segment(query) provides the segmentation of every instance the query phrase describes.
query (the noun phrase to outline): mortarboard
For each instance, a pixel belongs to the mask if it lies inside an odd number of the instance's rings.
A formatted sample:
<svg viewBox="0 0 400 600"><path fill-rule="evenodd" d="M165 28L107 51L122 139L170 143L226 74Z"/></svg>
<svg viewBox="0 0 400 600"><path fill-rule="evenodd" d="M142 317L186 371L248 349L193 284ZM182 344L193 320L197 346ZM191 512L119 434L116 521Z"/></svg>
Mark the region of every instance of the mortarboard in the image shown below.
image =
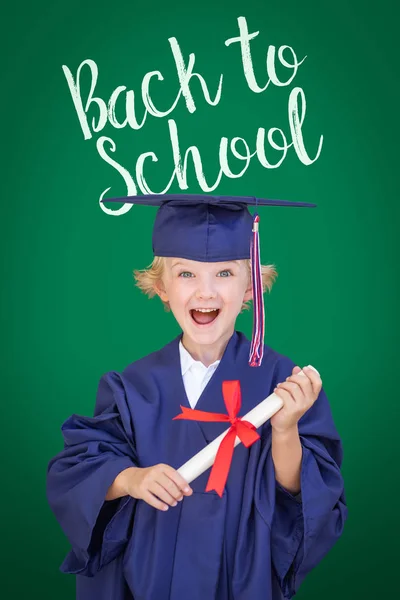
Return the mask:
<svg viewBox="0 0 400 600"><path fill-rule="evenodd" d="M268 206L315 207L315 204L249 197L175 194L157 194L114 198L103 198L102 203L113 202L136 204L159 207L153 228L152 243L154 256L177 257L203 262L219 262L251 258L251 266L254 310L253 315L253 330L249 361L250 366L260 366L263 355L265 322L258 229L259 217L257 213L251 215L247 206Z"/></svg>

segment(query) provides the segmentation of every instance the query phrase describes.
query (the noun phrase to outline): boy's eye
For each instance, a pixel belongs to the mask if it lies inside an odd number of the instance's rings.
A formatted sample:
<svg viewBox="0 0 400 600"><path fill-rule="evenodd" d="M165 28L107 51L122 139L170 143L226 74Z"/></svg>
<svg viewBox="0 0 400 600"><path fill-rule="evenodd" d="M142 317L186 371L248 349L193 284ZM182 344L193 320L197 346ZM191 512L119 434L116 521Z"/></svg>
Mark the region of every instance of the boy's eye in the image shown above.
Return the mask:
<svg viewBox="0 0 400 600"><path fill-rule="evenodd" d="M222 271L217 275L223 277L227 277L233 274L232 273L230 270L224 270Z"/></svg>
<svg viewBox="0 0 400 600"><path fill-rule="evenodd" d="M179 275L179 277L191 277L194 275L190 272L186 271L187 272L181 272Z"/></svg>

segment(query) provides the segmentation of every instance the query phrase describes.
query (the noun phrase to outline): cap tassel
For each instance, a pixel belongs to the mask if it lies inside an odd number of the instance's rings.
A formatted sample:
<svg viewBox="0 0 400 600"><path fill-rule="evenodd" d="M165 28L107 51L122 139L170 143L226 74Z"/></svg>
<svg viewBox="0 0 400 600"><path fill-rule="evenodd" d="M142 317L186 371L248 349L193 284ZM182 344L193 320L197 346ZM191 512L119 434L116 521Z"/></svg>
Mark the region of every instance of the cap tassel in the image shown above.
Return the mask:
<svg viewBox="0 0 400 600"><path fill-rule="evenodd" d="M259 231L259 215L255 213L253 223L253 233L251 243L251 270L252 280L253 302L253 328L252 337L249 360L249 365L253 367L259 367L262 361L264 350L264 333L265 325L263 288L262 283L260 254Z"/></svg>

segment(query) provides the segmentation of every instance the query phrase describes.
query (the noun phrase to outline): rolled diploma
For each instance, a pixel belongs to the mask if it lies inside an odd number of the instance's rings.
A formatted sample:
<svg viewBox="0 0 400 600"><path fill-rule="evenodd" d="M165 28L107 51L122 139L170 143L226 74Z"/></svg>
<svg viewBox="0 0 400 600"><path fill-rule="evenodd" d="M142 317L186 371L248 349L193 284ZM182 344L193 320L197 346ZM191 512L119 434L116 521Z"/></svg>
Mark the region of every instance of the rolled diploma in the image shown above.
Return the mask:
<svg viewBox="0 0 400 600"><path fill-rule="evenodd" d="M229 428L214 440L178 469L179 473L189 484L213 465L221 442L228 432ZM278 411L283 407L283 400L274 392L265 399L245 415L242 420L248 421L258 428L262 425ZM241 443L240 439L236 436L234 447ZM317 370L309 364L309 367L314 369L318 374ZM301 370L299 374L306 376Z"/></svg>

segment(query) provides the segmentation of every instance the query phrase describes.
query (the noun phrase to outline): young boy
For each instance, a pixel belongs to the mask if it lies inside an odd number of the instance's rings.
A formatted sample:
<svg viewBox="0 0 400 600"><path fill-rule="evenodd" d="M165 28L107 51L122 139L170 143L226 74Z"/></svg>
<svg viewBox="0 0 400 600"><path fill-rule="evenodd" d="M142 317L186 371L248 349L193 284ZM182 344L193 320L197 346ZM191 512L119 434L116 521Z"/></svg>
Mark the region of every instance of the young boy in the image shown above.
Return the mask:
<svg viewBox="0 0 400 600"><path fill-rule="evenodd" d="M311 206L306 204L239 198L177 195L123 198L117 201L159 205L153 232L153 267L136 275L139 287L151 296L156 294L173 313L183 333L160 350L129 365L122 373L108 372L100 379L94 418L72 415L62 426L66 448L50 462L48 472L48 500L72 547L60 570L77 575L77 600L267 600L291 599L305 577L331 549L342 533L347 511L341 472L342 446L319 375L311 369L300 369L289 359L263 344L263 317L257 285L270 289L277 272L270 266L262 268L257 259L257 231L246 205ZM189 485L178 472L179 467L227 429L227 423L175 420L182 406L215 413L227 413L222 394L222 381L240 380L242 398L241 417L275 391L283 400L283 407L259 429L260 439L247 448L242 444L236 446L222 498L215 491L205 492L209 472L204 473ZM252 344L235 327L236 317L251 298L257 303Z"/></svg>

